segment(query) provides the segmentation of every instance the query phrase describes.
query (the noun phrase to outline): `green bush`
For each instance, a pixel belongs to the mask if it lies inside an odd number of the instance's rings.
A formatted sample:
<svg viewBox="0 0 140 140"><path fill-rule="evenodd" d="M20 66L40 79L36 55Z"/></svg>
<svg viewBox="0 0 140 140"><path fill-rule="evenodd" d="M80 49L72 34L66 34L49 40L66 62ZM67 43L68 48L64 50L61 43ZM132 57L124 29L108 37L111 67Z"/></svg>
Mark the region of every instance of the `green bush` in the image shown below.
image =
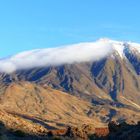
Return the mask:
<svg viewBox="0 0 140 140"><path fill-rule="evenodd" d="M1 135L0 138L0 140L8 140L7 136L5 135Z"/></svg>
<svg viewBox="0 0 140 140"><path fill-rule="evenodd" d="M26 133L22 132L24 131L18 130L16 132L15 130L15 134L14 132L15 136L20 137L25 137L26 135Z"/></svg>

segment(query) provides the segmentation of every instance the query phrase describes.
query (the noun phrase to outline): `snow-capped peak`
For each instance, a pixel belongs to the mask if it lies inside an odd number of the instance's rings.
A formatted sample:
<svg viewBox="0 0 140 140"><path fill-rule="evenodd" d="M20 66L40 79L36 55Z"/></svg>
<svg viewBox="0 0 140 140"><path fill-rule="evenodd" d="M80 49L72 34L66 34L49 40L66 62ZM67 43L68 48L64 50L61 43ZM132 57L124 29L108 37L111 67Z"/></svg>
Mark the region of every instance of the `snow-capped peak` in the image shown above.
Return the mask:
<svg viewBox="0 0 140 140"><path fill-rule="evenodd" d="M117 51L117 54L121 57L123 57L124 53L123 55L124 46L125 48L124 42L120 42L118 41L112 40L105 38L101 39L99 39L99 42L102 42L107 43L112 46L112 48L116 53Z"/></svg>
<svg viewBox="0 0 140 140"><path fill-rule="evenodd" d="M97 41L107 43L110 45L111 45L113 50L122 58L124 58L125 54L124 55L124 50L126 47L130 49L132 51L136 51L134 52L140 53L140 44L131 42L119 41L111 40L107 38L102 38Z"/></svg>

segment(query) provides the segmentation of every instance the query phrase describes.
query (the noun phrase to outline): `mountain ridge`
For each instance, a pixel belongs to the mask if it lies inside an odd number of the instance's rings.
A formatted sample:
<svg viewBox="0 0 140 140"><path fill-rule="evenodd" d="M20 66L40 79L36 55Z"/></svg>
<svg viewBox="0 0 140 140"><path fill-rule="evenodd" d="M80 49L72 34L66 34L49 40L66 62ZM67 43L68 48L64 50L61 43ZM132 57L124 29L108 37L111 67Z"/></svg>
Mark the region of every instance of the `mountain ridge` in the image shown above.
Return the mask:
<svg viewBox="0 0 140 140"><path fill-rule="evenodd" d="M69 126L69 128L74 127L73 130L79 134L77 127L85 125L91 125L95 128L99 127L97 132L101 133L105 131L108 133L108 129L104 128L112 121L119 123L126 122L129 124L136 124L140 119L140 57L139 48L139 44L114 41L105 39L89 44L88 43L77 46L71 46L64 48L47 49L47 55L45 50L39 50L22 53L12 57L0 61L0 120L11 128L22 130L20 127L27 123L27 127L23 131L35 132L37 133L41 131L46 133L50 130L57 130L53 132L56 133L64 129ZM50 64L50 62L55 65L47 65L46 62ZM14 123L19 122L20 119L21 124ZM76 50L72 49L76 47Z"/></svg>
<svg viewBox="0 0 140 140"><path fill-rule="evenodd" d="M87 62L92 62L100 60L111 55L112 55L112 59L115 52L118 57L124 58L125 56L125 50L128 49L131 51L139 54L140 52L140 44L137 43L127 42L116 41L108 39L100 39L94 42L89 42L76 44L59 47L55 48L39 49L28 51L23 52L5 59L1 59L0 62L1 68L0 66L0 71L2 72L11 73L17 70L28 69L34 68L36 67L55 66L66 64L80 63Z"/></svg>
<svg viewBox="0 0 140 140"><path fill-rule="evenodd" d="M140 103L138 100L140 89L140 76L139 78L140 70L140 56L138 50L134 50L135 46L131 48L128 43L118 42L110 40L100 40L97 42L103 42L101 43L110 42L116 45L111 47L116 49L119 44L123 49L119 52L114 52L107 56L95 61L81 62L80 63L64 64L53 66L49 66L37 67L28 69L24 69L18 70L12 73L7 74L2 72L0 75L1 86L15 81L28 81L36 83L45 86L45 85L50 86L55 89L67 92L73 95L81 97L90 101L95 100L101 101L101 97L103 102L109 102L113 101L123 103L124 101L132 105L133 101L136 105L140 105ZM121 54L121 53L123 53L123 60Z"/></svg>

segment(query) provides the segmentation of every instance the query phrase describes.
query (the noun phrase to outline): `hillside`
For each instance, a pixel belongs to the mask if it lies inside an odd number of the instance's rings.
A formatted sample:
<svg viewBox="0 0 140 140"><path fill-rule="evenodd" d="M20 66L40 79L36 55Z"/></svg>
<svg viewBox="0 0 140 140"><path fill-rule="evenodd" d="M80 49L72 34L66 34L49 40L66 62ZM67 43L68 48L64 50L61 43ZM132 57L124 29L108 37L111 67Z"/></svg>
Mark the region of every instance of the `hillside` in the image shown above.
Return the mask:
<svg viewBox="0 0 140 140"><path fill-rule="evenodd" d="M95 105L76 97L68 94L48 87L49 88L44 88L38 85L29 83L30 82L21 82L17 83L13 83L7 87L5 91L0 95L0 108L8 113L12 115L16 115L22 118L28 119L34 122L34 121L40 124L48 129L52 129L63 128L67 126L79 126L85 124L92 124L95 126L104 126L111 120L113 120L120 121L124 119L128 122L132 123L136 123L139 119L140 118L140 114L139 110L129 109L126 107L117 107L105 104L106 105Z"/></svg>
<svg viewBox="0 0 140 140"><path fill-rule="evenodd" d="M106 39L102 39L92 43L86 43L63 47L50 49L29 51L18 54L9 58L3 59L0 60L0 104L1 114L0 119L8 128L21 129L20 125L27 123L27 128L22 130L32 133L45 133L51 130L56 130L65 129L68 127L81 127L84 125L91 125L94 129L97 128L107 127L110 121L114 121L118 123L126 122L129 124L136 124L140 119L140 45L135 43L114 41ZM16 120L20 120L16 124ZM33 126L35 130L32 130Z"/></svg>

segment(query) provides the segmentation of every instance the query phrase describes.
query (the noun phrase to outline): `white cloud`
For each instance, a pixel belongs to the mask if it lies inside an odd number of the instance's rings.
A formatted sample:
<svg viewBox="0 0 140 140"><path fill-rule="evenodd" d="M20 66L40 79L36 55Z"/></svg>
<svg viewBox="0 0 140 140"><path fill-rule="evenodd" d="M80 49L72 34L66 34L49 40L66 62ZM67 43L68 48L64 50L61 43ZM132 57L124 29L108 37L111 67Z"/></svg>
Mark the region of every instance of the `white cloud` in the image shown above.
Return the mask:
<svg viewBox="0 0 140 140"><path fill-rule="evenodd" d="M83 62L91 61L95 61L102 58L106 56L113 51L112 45L106 41L101 40L91 43L82 43L60 47L54 48L40 49L24 52L18 54L9 58L0 60L0 72L4 72L9 73L16 71L15 70L31 68L36 67L46 66L53 65L59 65L67 63L69 64Z"/></svg>

